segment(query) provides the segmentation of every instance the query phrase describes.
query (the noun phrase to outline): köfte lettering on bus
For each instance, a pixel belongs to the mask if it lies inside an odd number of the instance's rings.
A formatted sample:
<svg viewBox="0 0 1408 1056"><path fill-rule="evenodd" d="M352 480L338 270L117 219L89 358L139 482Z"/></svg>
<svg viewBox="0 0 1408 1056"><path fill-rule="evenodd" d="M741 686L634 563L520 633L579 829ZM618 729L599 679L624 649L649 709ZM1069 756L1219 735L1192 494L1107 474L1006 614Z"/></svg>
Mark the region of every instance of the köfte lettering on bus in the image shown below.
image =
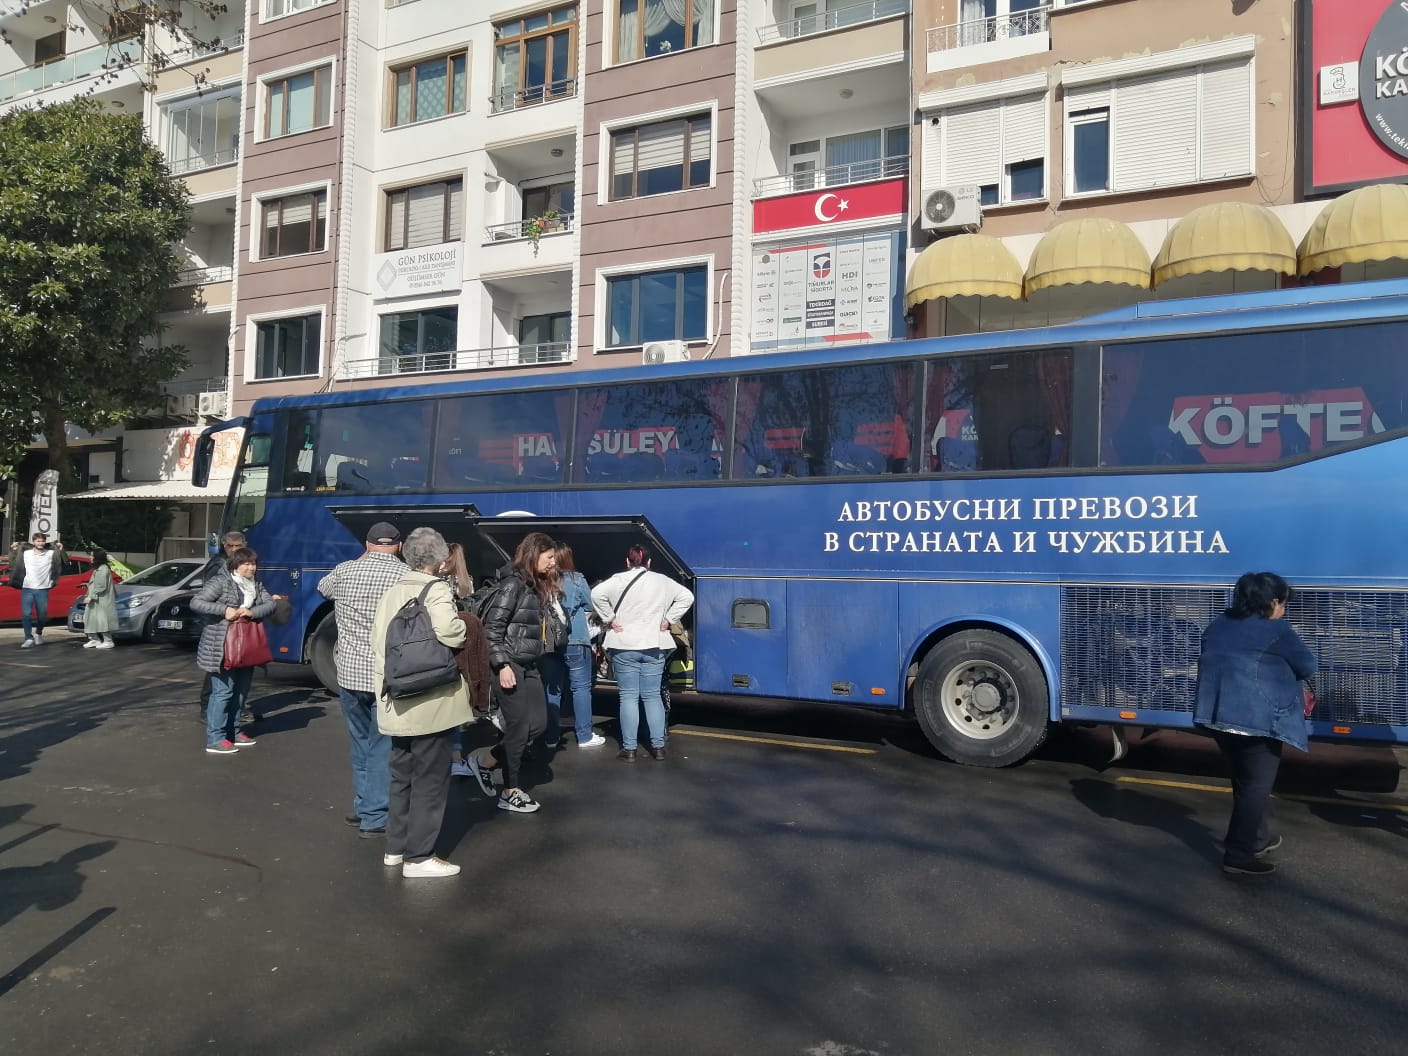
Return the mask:
<svg viewBox="0 0 1408 1056"><path fill-rule="evenodd" d="M1323 449L1328 444L1344 442L1383 432L1385 428L1362 388L1320 389L1299 395L1269 392L1214 396L1208 395L1175 398L1169 422L1169 430L1209 462L1235 463Z"/></svg>

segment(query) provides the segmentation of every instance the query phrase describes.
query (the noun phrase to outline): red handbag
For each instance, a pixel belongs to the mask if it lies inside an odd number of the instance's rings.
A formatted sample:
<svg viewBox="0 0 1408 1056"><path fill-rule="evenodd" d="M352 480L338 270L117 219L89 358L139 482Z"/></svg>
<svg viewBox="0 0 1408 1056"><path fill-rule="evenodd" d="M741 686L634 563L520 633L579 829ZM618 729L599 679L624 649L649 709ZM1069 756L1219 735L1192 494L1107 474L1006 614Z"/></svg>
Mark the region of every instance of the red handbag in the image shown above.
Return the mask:
<svg viewBox="0 0 1408 1056"><path fill-rule="evenodd" d="M272 661L272 655L262 623L244 617L229 623L225 639L222 668L228 670L247 668L268 664Z"/></svg>
<svg viewBox="0 0 1408 1056"><path fill-rule="evenodd" d="M1302 690L1304 713L1305 719L1310 719L1317 705L1317 701L1315 693L1313 689L1309 683L1302 683Z"/></svg>

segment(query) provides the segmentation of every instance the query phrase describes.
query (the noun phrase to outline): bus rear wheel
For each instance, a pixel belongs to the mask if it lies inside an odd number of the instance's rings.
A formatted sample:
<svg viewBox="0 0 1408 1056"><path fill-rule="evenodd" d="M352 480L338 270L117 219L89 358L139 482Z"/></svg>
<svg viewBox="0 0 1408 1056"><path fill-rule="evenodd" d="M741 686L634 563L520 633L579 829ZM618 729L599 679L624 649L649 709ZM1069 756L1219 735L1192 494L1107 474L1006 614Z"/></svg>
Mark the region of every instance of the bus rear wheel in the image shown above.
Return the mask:
<svg viewBox="0 0 1408 1056"><path fill-rule="evenodd" d="M308 649L309 658L314 674L322 685L330 692L336 695L339 691L334 655L337 636L336 620L330 612L317 626L310 639Z"/></svg>
<svg viewBox="0 0 1408 1056"><path fill-rule="evenodd" d="M959 764L1001 768L1024 760L1044 740L1048 723L1048 686L1043 672L1032 654L1016 641L994 631L976 629L957 633L942 641L921 661L914 692L915 714L927 738L940 753Z"/></svg>

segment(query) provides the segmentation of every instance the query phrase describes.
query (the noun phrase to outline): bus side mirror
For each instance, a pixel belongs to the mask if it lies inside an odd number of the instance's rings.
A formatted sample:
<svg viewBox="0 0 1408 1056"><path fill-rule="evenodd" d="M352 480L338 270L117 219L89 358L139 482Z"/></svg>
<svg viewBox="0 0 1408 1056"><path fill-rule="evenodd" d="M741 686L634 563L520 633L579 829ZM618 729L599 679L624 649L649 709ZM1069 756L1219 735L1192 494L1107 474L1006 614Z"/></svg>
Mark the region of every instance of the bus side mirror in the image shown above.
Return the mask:
<svg viewBox="0 0 1408 1056"><path fill-rule="evenodd" d="M208 484L214 455L215 443L214 435L206 433L197 438L192 473L192 482L195 487L205 488Z"/></svg>

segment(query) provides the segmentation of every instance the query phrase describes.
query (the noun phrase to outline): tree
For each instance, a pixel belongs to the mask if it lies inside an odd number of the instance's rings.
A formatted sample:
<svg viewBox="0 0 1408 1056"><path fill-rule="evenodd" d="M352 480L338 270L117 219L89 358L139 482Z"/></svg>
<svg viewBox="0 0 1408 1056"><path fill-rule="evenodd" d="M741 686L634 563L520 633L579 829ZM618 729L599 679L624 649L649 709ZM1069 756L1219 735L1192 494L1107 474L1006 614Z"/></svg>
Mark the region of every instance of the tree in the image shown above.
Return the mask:
<svg viewBox="0 0 1408 1056"><path fill-rule="evenodd" d="M71 475L64 432L68 423L96 432L135 416L158 403L161 383L176 376L186 364L184 349L159 344L162 296L175 279L180 263L174 247L189 229L190 213L185 183L169 176L161 153L145 139L140 116L110 113L93 100L81 99L55 106L15 110L0 117L0 478L11 474L25 446L40 432L47 441L50 467Z"/></svg>

